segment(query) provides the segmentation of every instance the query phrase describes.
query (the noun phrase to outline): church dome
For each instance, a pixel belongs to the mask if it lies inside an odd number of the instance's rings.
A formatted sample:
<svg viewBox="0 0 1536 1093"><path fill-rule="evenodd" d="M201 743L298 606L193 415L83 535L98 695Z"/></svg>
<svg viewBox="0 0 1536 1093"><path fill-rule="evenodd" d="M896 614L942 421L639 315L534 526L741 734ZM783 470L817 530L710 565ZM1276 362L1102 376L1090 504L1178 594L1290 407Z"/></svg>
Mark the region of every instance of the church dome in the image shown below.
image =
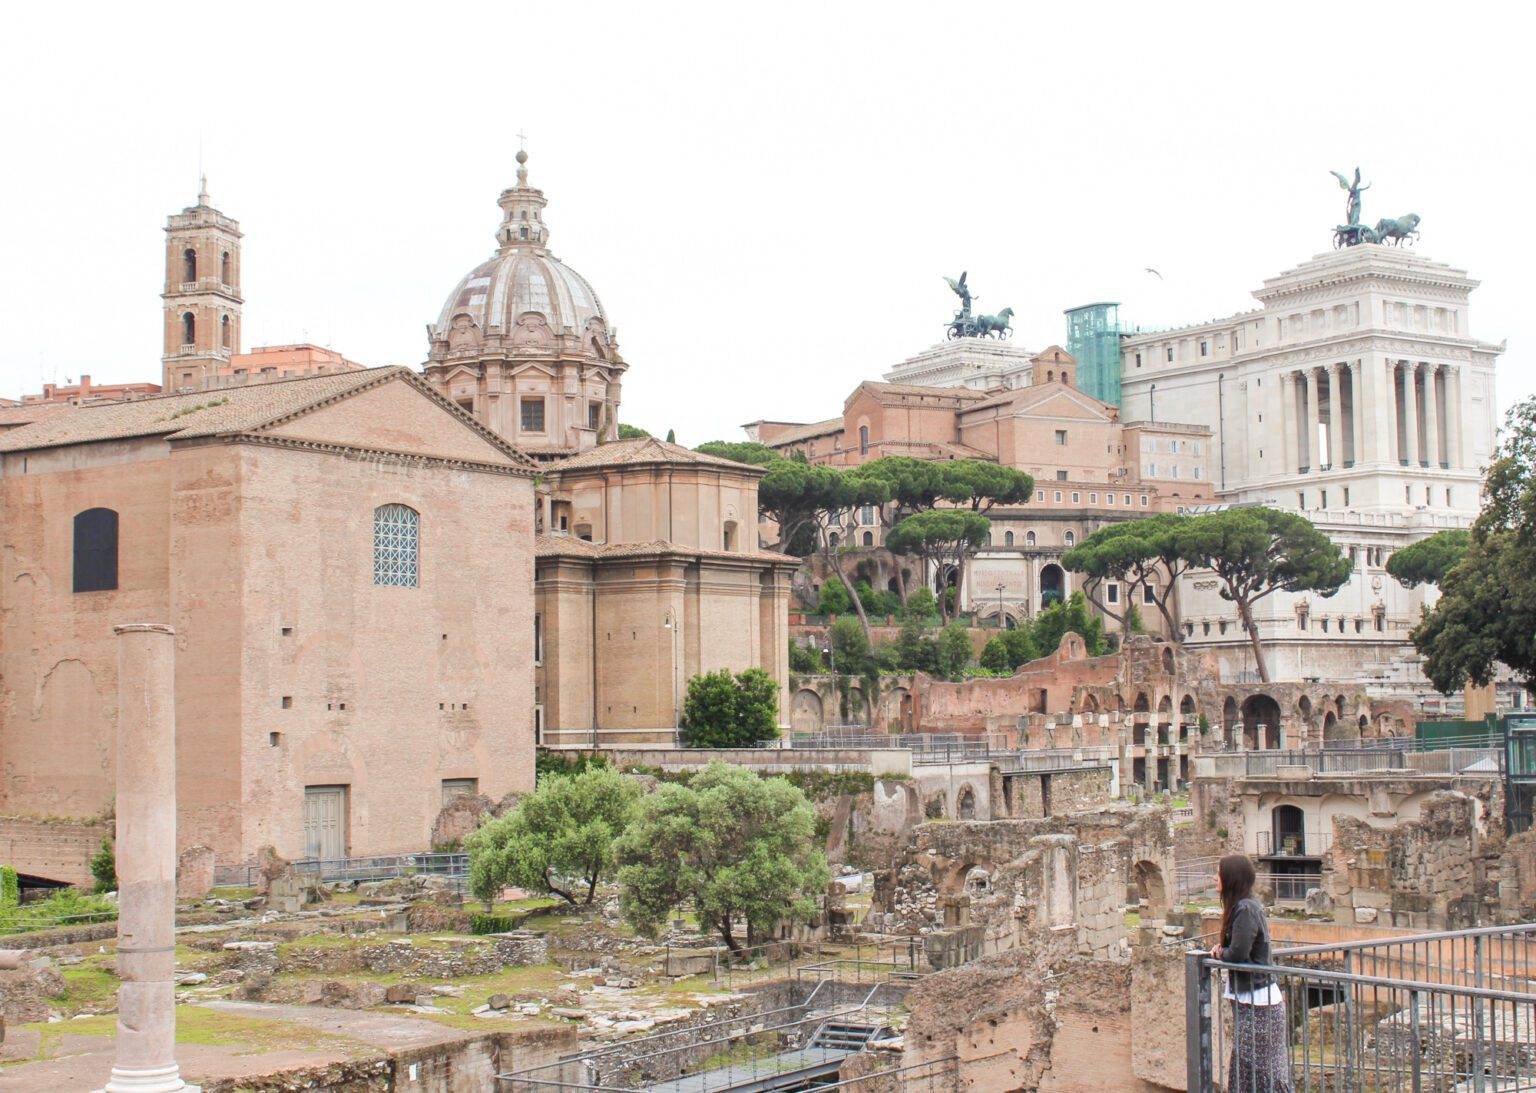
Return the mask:
<svg viewBox="0 0 1536 1093"><path fill-rule="evenodd" d="M527 185L526 152L518 152L517 186L504 190L497 201L504 215L497 232L498 252L463 276L447 299L432 332L433 342L449 341L458 348L471 331L475 343L492 343L509 338L521 345L527 338L573 336L590 345L594 338L606 349L611 337L606 314L590 282L547 250L548 228L541 215L547 201L541 191Z"/></svg>
<svg viewBox="0 0 1536 1093"><path fill-rule="evenodd" d="M436 330L446 333L456 316L466 315L486 334L512 331L519 316L529 312L542 315L554 333L566 326L576 333L585 330L590 319L597 318L606 325L606 314L589 281L541 247L513 245L470 271L451 292L440 315Z"/></svg>

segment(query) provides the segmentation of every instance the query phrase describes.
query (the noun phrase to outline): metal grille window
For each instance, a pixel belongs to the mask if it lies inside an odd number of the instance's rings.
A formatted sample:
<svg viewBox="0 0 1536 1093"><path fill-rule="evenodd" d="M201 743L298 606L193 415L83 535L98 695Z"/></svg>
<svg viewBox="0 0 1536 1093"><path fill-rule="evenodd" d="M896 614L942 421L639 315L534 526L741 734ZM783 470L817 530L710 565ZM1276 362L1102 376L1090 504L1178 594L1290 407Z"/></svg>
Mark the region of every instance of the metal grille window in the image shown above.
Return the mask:
<svg viewBox="0 0 1536 1093"><path fill-rule="evenodd" d="M401 504L388 504L377 508L374 513L374 584L380 586L417 587L419 583L418 569L420 516L415 510Z"/></svg>

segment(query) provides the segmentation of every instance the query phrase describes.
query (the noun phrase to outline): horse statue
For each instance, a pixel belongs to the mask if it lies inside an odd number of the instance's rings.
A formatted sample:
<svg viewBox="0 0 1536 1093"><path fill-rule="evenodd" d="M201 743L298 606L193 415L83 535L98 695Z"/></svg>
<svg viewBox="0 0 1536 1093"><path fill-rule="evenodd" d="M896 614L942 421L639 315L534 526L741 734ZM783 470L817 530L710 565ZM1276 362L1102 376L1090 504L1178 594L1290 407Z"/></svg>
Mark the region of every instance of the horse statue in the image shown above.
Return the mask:
<svg viewBox="0 0 1536 1093"><path fill-rule="evenodd" d="M980 315L975 321L976 336L986 337L994 334L1000 339L1009 337L1011 330L1010 320L1014 312L1012 307L1005 307L995 315Z"/></svg>
<svg viewBox="0 0 1536 1093"><path fill-rule="evenodd" d="M1409 213L1399 218L1381 218L1371 233L1373 237L1370 242L1383 243L1391 241L1393 245L1400 245L1405 241L1412 241L1419 236L1418 228L1421 218L1417 213Z"/></svg>

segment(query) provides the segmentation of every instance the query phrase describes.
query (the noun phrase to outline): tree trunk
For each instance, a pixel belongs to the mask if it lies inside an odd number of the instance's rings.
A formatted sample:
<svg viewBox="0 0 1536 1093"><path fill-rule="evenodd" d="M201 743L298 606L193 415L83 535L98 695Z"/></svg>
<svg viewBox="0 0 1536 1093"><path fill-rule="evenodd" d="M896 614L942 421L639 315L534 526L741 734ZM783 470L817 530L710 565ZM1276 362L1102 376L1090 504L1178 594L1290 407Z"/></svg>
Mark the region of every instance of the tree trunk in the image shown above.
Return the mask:
<svg viewBox="0 0 1536 1093"><path fill-rule="evenodd" d="M1125 629L1126 614L1117 614L1109 609L1097 596L1097 590L1103 582L1101 578L1093 578L1084 584L1082 590L1089 602L1103 614L1113 619L1121 624L1122 633ZM1130 590L1134 592L1134 585Z"/></svg>
<svg viewBox="0 0 1536 1093"><path fill-rule="evenodd" d="M1184 635L1175 614L1170 610L1168 603L1171 597L1176 600L1179 575L1167 570L1168 578L1164 594L1155 598L1155 603L1164 620L1169 639L1177 644L1183 645Z"/></svg>
<svg viewBox="0 0 1536 1093"><path fill-rule="evenodd" d="M829 548L823 535L822 543L824 555L828 563L848 592L857 616L867 638L870 633L870 624L861 601L853 584L844 573L841 559L837 552Z"/></svg>
<svg viewBox="0 0 1536 1093"><path fill-rule="evenodd" d="M1250 604L1245 598L1235 601L1239 611L1241 621L1248 633L1255 658L1256 667L1262 683L1269 683L1270 679L1262 647L1256 627L1252 617Z"/></svg>
<svg viewBox="0 0 1536 1093"><path fill-rule="evenodd" d="M590 907L593 902L598 881L598 875L595 873L589 875L588 880L589 885L587 894L583 904Z"/></svg>
<svg viewBox="0 0 1536 1093"><path fill-rule="evenodd" d="M742 948L732 934L730 917L728 913L722 915L718 923L718 930L723 940L732 954L738 956L742 953Z"/></svg>
<svg viewBox="0 0 1536 1093"><path fill-rule="evenodd" d="M576 899L568 892L556 887L553 881L549 870L546 868L544 876L545 886L552 893L566 900L570 905L574 907L578 905Z"/></svg>

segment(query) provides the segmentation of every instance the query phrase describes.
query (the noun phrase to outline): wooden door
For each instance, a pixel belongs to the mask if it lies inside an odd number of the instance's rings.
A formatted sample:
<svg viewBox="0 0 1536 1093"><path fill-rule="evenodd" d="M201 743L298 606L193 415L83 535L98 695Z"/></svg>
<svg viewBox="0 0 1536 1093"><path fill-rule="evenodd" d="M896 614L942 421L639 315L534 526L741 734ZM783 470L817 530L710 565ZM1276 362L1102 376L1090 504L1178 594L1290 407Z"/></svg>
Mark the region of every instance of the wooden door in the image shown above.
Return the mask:
<svg viewBox="0 0 1536 1093"><path fill-rule="evenodd" d="M305 856L309 858L332 859L346 857L347 786L312 786L305 789L304 816Z"/></svg>

